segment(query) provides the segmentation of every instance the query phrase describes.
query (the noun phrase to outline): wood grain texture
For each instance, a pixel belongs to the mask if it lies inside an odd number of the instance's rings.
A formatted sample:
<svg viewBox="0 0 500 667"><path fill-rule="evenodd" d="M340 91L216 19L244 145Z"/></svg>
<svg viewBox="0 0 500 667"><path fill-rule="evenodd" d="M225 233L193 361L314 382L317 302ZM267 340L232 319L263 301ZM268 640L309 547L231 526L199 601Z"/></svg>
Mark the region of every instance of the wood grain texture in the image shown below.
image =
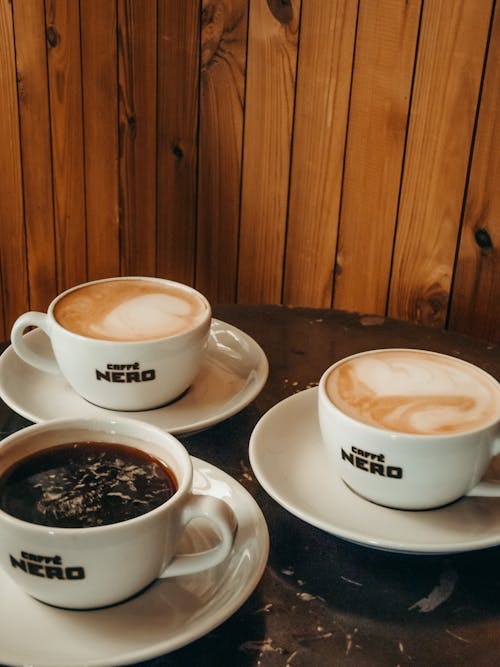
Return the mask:
<svg viewBox="0 0 500 667"><path fill-rule="evenodd" d="M300 2L296 0L283 4L277 1L255 0L250 5L247 69L247 79L241 209L238 284L238 302L281 302L292 130L295 87Z"/></svg>
<svg viewBox="0 0 500 667"><path fill-rule="evenodd" d="M158 86L157 121L158 132L157 179L157 222L158 228L157 269L158 275L190 284L194 284L196 237L197 157L198 104L200 32L200 15L198 3L181 0L173 0L158 4Z"/></svg>
<svg viewBox="0 0 500 667"><path fill-rule="evenodd" d="M85 220L85 186L82 109L82 93L79 3L62 0L46 0L45 8L48 49L48 68L50 99L52 156L56 247L57 283L59 291L87 280L87 240Z"/></svg>
<svg viewBox="0 0 500 667"><path fill-rule="evenodd" d="M245 69L248 6L247 0L204 0L202 18L199 154L198 183L198 212L196 286L215 302L234 302L236 289L239 225L239 215L244 109Z"/></svg>
<svg viewBox="0 0 500 667"><path fill-rule="evenodd" d="M500 343L500 133L500 11L497 5L492 29L470 177L468 186L462 231L455 276L450 314L450 326L455 330L495 342Z"/></svg>
<svg viewBox="0 0 500 667"><path fill-rule="evenodd" d="M49 104L44 7L43 0L30 1L14 0L13 7L17 73L24 199L24 212L27 246L30 309L45 310L57 292L53 199Z"/></svg>
<svg viewBox="0 0 500 667"><path fill-rule="evenodd" d="M492 5L487 1L478 3L474 0L440 1L424 3L414 92L403 181L390 289L389 314L397 318L419 321L423 324L440 327L445 325L471 144Z"/></svg>
<svg viewBox="0 0 500 667"><path fill-rule="evenodd" d="M403 3L398 0L370 0L361 2L359 16L348 131L348 139L342 196L342 206L333 305L338 308L385 314L392 256L392 243L396 222L399 193L421 5L421 0Z"/></svg>
<svg viewBox="0 0 500 667"><path fill-rule="evenodd" d="M84 138L86 227L87 233L87 265L88 279L92 280L118 275L120 266L119 243L118 190L118 151L117 112L118 107L116 9L115 3L103 2L99 0L80 0Z"/></svg>
<svg viewBox="0 0 500 667"><path fill-rule="evenodd" d="M12 6L8 0L0 0L0 105L2 120L0 124L0 204L1 208L0 221L0 277L1 285L0 332L5 340L10 337L10 328L15 318L28 308L28 292L25 231L24 227L23 194L16 75Z"/></svg>
<svg viewBox="0 0 500 667"><path fill-rule="evenodd" d="M347 0L326 3L321 0L303 2L302 9L294 125L283 300L287 304L320 306L329 307L332 302L333 278L337 240L351 78L358 3Z"/></svg>
<svg viewBox="0 0 500 667"><path fill-rule="evenodd" d="M7 334L15 318L27 308L44 309L55 292L92 278L115 274L148 274L172 278L201 288L213 302L278 303L360 311L459 330L493 341L499 340L499 157L500 69L499 0L4 0L0 0L0 108L0 333Z"/></svg>
<svg viewBox="0 0 500 667"><path fill-rule="evenodd" d="M118 0L119 71L119 138L120 174L119 191L121 234L121 274L126 275L156 275L156 89L157 55L157 4L155 0L144 2L140 0Z"/></svg>

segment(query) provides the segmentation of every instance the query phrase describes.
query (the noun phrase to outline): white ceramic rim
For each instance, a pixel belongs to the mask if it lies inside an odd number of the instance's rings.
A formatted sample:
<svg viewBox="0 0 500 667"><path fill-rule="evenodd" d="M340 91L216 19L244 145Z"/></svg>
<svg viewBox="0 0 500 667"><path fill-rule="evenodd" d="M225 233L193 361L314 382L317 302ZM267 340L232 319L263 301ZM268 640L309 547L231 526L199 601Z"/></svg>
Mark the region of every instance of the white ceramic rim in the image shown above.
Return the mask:
<svg viewBox="0 0 500 667"><path fill-rule="evenodd" d="M385 433L395 437L409 437L421 441L430 439L443 441L482 432L494 426L500 420L498 415L477 428L445 434L433 434L411 433L378 427L356 419L344 412L329 399L325 387L328 377L333 370L344 363L354 358L382 352L395 352L399 351L423 353L435 356L448 358L467 366L484 376L492 386L496 386L498 392L500 388L498 381L490 374L474 364L464 360L447 354L419 348L399 348L384 348L367 350L350 355L339 360L327 368L322 375L318 384L319 392L319 398L328 410L332 410L341 414L348 423L365 428L371 433Z"/></svg>
<svg viewBox="0 0 500 667"><path fill-rule="evenodd" d="M210 323L212 315L211 305L206 297L200 292L193 287L185 284L164 278L143 276L117 276L87 282L75 285L59 294L55 297L48 307L47 312L51 325L57 329L78 339L84 340L92 344L114 346L118 345L131 348L145 344L149 345L160 344L167 340L181 340L182 338L193 334L207 326L207 322ZM182 291L188 292L194 295L202 301L206 307L206 311L202 320L188 330L172 335L158 338L144 339L135 341L125 340L112 340L95 338L76 333L62 326L54 316L54 309L58 302L70 293L91 285L108 282L123 281L125 280L141 280L145 281L171 285Z"/></svg>

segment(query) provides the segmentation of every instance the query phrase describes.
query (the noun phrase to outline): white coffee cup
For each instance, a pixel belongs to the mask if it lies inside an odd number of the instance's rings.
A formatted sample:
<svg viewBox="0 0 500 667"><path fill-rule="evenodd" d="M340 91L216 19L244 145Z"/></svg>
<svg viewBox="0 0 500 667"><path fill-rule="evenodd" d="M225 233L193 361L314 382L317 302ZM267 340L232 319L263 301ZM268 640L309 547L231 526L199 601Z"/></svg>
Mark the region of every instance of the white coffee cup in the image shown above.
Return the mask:
<svg viewBox="0 0 500 667"><path fill-rule="evenodd" d="M500 386L494 378L472 364L450 356L422 350L388 349L362 352L343 359L329 367L321 377L318 393L318 407L320 428L328 457L336 474L357 494L376 503L399 509L426 509L439 507L452 502L467 494L500 496L500 483L480 481L494 455L500 453Z"/></svg>
<svg viewBox="0 0 500 667"><path fill-rule="evenodd" d="M206 298L191 287L172 281L145 277L120 277L101 280L76 286L60 294L50 305L47 313L27 312L19 317L12 328L11 339L14 350L24 361L46 372L61 373L76 392L93 404L114 410L137 411L159 407L176 399L190 386L199 371L211 324L211 308ZM22 335L25 329L32 326L41 328L50 339L55 359L41 354L30 347L29 338Z"/></svg>
<svg viewBox="0 0 500 667"><path fill-rule="evenodd" d="M116 443L128 446L154 457L167 466L175 478L177 489L169 499L144 514L115 523L72 528L41 525L11 515L3 506L0 510L0 566L30 596L55 606L79 609L96 608L118 603L141 591L159 577L171 577L199 572L223 562L231 551L237 524L233 510L227 503L215 497L192 493L193 466L188 452L176 438L161 429L139 421L126 418L112 419L61 419L28 427L9 436L0 443L0 486L7 477L6 471L26 456L72 442ZM188 522L197 517L208 518L220 536L220 542L212 549L195 554L175 555L180 538ZM109 496L105 496L102 505L109 502Z"/></svg>

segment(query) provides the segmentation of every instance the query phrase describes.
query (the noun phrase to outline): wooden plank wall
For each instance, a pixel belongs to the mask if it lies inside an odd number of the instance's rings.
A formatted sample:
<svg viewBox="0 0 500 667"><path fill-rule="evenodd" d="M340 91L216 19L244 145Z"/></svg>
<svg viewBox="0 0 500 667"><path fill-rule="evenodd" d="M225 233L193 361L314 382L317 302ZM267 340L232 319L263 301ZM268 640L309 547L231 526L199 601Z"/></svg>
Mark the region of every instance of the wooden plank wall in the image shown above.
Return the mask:
<svg viewBox="0 0 500 667"><path fill-rule="evenodd" d="M0 337L7 339L13 319L27 309L44 309L57 292L79 282L114 275L159 275L194 284L214 302L277 303L331 307L396 317L500 342L500 8L497 0L69 0L0 0Z"/></svg>

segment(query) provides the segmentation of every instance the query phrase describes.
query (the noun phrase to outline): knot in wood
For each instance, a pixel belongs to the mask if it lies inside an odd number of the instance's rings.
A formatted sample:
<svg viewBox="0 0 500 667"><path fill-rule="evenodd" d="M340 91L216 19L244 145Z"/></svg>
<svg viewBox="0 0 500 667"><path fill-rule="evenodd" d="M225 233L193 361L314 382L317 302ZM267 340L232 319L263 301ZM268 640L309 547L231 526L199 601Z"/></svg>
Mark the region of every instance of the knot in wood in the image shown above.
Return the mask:
<svg viewBox="0 0 500 667"><path fill-rule="evenodd" d="M273 15L279 22L283 24L287 24L291 22L293 18L293 8L290 0L268 0L268 5L270 10Z"/></svg>
<svg viewBox="0 0 500 667"><path fill-rule="evenodd" d="M417 300L417 316L416 320L427 326L442 327L445 321L448 299L448 293L440 284L434 283L427 288L424 293Z"/></svg>
<svg viewBox="0 0 500 667"><path fill-rule="evenodd" d="M224 5L212 2L204 7L202 13L202 67L207 66L214 57L219 47L223 36L225 24L225 14Z"/></svg>
<svg viewBox="0 0 500 667"><path fill-rule="evenodd" d="M172 152L177 159L181 160L184 156L183 150L181 148L178 144L173 144L172 147Z"/></svg>
<svg viewBox="0 0 500 667"><path fill-rule="evenodd" d="M51 48L53 48L57 46L60 40L59 34L57 30L54 25L48 25L46 31L46 38L48 43Z"/></svg>
<svg viewBox="0 0 500 667"><path fill-rule="evenodd" d="M475 240L477 244L481 250L491 250L493 247L491 236L486 228L480 228L475 230L474 234Z"/></svg>

